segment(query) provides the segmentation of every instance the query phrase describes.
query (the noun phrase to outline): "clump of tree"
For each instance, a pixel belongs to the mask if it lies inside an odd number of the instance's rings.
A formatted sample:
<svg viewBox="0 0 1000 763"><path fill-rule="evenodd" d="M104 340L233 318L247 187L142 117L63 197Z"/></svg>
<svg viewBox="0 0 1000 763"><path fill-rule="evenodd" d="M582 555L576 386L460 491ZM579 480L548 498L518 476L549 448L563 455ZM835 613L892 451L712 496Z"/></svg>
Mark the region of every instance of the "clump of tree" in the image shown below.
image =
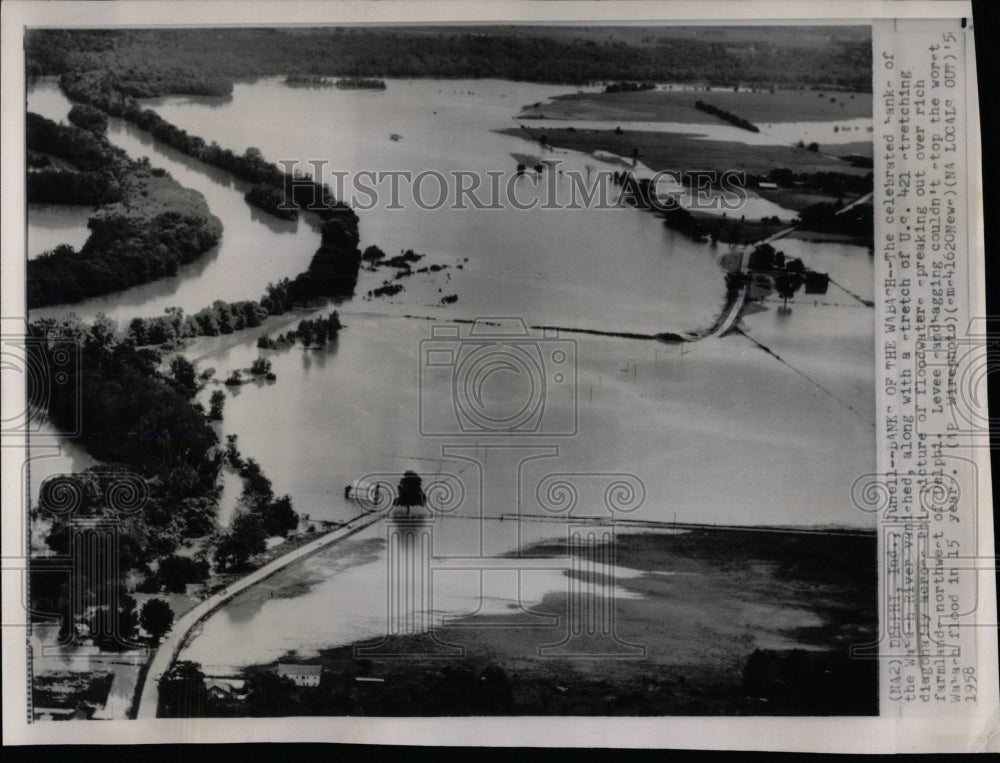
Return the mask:
<svg viewBox="0 0 1000 763"><path fill-rule="evenodd" d="M167 344L179 339L201 336L216 336L259 326L269 315L268 310L259 302L244 300L232 303L217 299L210 307L204 308L193 315L186 316L181 308L174 307L166 308L164 315L153 318L133 318L128 325L127 334L137 346Z"/></svg>
<svg viewBox="0 0 1000 763"><path fill-rule="evenodd" d="M339 89L371 89L382 90L386 89L386 85L385 80L369 78L351 77L338 79L334 85Z"/></svg>
<svg viewBox="0 0 1000 763"><path fill-rule="evenodd" d="M259 464L252 458L245 459L239 458L233 462L239 464L238 468L243 485L238 508L228 531L220 536L216 543L215 564L221 570L241 569L254 556L266 550L266 537L276 536L285 537L298 526L299 517L292 507L290 496L275 497L271 481L264 474Z"/></svg>
<svg viewBox="0 0 1000 763"><path fill-rule="evenodd" d="M405 514L409 517L411 508L418 508L426 506L426 495L422 486L422 478L414 471L408 469L400 479L393 505L397 507L405 509Z"/></svg>
<svg viewBox="0 0 1000 763"><path fill-rule="evenodd" d="M168 378L176 389L188 399L192 398L201 389L195 365L182 355L177 355L171 359L169 366L170 374Z"/></svg>
<svg viewBox="0 0 1000 763"><path fill-rule="evenodd" d="M386 256L384 251L376 245L371 245L366 248L362 254L362 260L371 263L378 263L385 259Z"/></svg>
<svg viewBox="0 0 1000 763"><path fill-rule="evenodd" d="M205 685L205 676L199 663L190 661L176 661L160 678L158 684L158 716L169 718L198 717L204 716L208 702L208 694Z"/></svg>
<svg viewBox="0 0 1000 763"><path fill-rule="evenodd" d="M209 420L218 421L223 418L223 410L225 402L225 393L220 390L216 390L211 393L210 399Z"/></svg>
<svg viewBox="0 0 1000 763"><path fill-rule="evenodd" d="M27 172L26 181L26 194L28 203L43 203L99 206L116 202L122 199L122 186L110 171L93 172L84 172L53 168ZM64 245L56 250L66 249L71 256L78 256L70 247Z"/></svg>
<svg viewBox="0 0 1000 763"><path fill-rule="evenodd" d="M259 516L245 511L234 515L231 521L229 530L218 538L214 557L216 568L222 571L242 569L252 557L266 550L266 534Z"/></svg>
<svg viewBox="0 0 1000 763"><path fill-rule="evenodd" d="M252 362L250 370L251 374L256 375L267 375L271 370L272 364L269 359L262 357L258 357Z"/></svg>
<svg viewBox="0 0 1000 763"><path fill-rule="evenodd" d="M784 253L766 243L758 246L751 252L747 262L747 269L749 276L758 276L754 283L768 283L783 301L783 307L787 307L787 303L804 285L808 294L825 294L829 283L829 275L809 270L799 258L786 258ZM732 274L732 283L727 275L727 290L739 289L741 284L736 281L736 274ZM747 273L737 275L745 280L741 283L747 283Z"/></svg>
<svg viewBox="0 0 1000 763"><path fill-rule="evenodd" d="M411 265L423 259L424 255L415 253L412 249L408 249L399 255L395 256L390 259L379 262L391 268L404 268L409 269Z"/></svg>
<svg viewBox="0 0 1000 763"><path fill-rule="evenodd" d="M749 121L739 116L721 108L705 102L701 100L695 100L695 107L699 110L717 117L739 128L755 133L759 132L759 128Z"/></svg>
<svg viewBox="0 0 1000 763"><path fill-rule="evenodd" d="M361 253L358 248L357 216L351 211L349 215L329 219L323 225L321 233L321 244L305 272L298 275L288 286L289 297L294 301L308 302L312 300L353 295L360 267Z"/></svg>
<svg viewBox="0 0 1000 763"><path fill-rule="evenodd" d="M403 291L404 287L400 284L393 284L385 281L382 286L376 288L368 291L367 298L375 298L385 296L393 296Z"/></svg>
<svg viewBox="0 0 1000 763"><path fill-rule="evenodd" d="M69 122L78 127L99 134L107 133L108 123L107 115L101 110L88 104L74 104L71 108L68 114L68 118Z"/></svg>
<svg viewBox="0 0 1000 763"><path fill-rule="evenodd" d="M285 349L294 346L297 341L302 343L304 348L313 347L322 348L329 341L335 340L343 327L340 321L338 311L334 311L325 318L321 317L314 319L303 319L296 327L272 339L264 335L258 339L257 347L261 349Z"/></svg>
<svg viewBox="0 0 1000 763"><path fill-rule="evenodd" d="M259 183L252 186L244 195L245 200L250 204L276 217L287 220L298 220L298 210L287 203L286 198L282 189L271 184Z"/></svg>
<svg viewBox="0 0 1000 763"><path fill-rule="evenodd" d="M154 598L147 601L142 607L139 618L140 624L150 635L157 644L173 625L174 616L173 610L165 600Z"/></svg>
<svg viewBox="0 0 1000 763"><path fill-rule="evenodd" d="M335 84L332 79L321 75L299 74L289 74L284 79L284 84L295 87L331 87Z"/></svg>
<svg viewBox="0 0 1000 763"><path fill-rule="evenodd" d="M173 554L160 560L156 574L151 580L155 590L162 589L170 593L185 593L187 584L202 583L209 577L210 568L207 560L203 558L195 558Z"/></svg>
<svg viewBox="0 0 1000 763"><path fill-rule="evenodd" d="M107 605L97 607L90 616L88 624L90 635L96 646L105 651L122 651L134 647L139 623L139 616L137 612L135 599L130 595L116 591L112 603Z"/></svg>
<svg viewBox="0 0 1000 763"><path fill-rule="evenodd" d="M651 90L655 90L655 83L651 82L619 81L621 82L610 83L605 86L605 93L634 92Z"/></svg>
<svg viewBox="0 0 1000 763"><path fill-rule="evenodd" d="M159 278L176 274L180 266L192 261L217 243L221 234L221 225L216 218L208 216L207 207L205 216L183 214L176 211L163 212L150 219L131 217L111 212L97 215L87 223L92 234L78 252L65 245L27 262L27 293L29 306L41 306L73 301L121 290Z"/></svg>

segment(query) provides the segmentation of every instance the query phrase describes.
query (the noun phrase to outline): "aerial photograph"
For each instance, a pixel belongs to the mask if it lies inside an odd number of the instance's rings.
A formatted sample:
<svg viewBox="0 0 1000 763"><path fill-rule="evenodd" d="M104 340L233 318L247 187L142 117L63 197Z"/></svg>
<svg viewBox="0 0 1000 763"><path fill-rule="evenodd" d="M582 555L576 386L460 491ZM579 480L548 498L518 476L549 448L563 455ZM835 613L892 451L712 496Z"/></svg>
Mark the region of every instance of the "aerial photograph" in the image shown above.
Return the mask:
<svg viewBox="0 0 1000 763"><path fill-rule="evenodd" d="M27 662L31 722L201 717L363 716L858 716L879 714L877 521L862 484L876 462L872 44L870 25L612 25L32 28L24 36L28 454L25 467Z"/></svg>

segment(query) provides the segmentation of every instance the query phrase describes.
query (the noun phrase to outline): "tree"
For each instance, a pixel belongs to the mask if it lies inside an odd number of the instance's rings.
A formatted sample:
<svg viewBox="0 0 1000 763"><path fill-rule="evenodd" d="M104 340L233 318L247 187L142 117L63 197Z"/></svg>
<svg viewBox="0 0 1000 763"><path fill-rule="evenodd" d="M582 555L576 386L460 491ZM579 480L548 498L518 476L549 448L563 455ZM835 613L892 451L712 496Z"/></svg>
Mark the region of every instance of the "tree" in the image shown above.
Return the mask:
<svg viewBox="0 0 1000 763"><path fill-rule="evenodd" d="M210 401L210 405L209 418L212 420L221 420L223 417L223 409L225 401L225 393L220 390L216 390L211 394Z"/></svg>
<svg viewBox="0 0 1000 763"><path fill-rule="evenodd" d="M266 548L266 531L260 517L251 511L242 511L233 518L231 531L219 541L215 556L215 560L218 567L223 570L242 567L253 555L263 552Z"/></svg>
<svg viewBox="0 0 1000 763"><path fill-rule="evenodd" d="M784 300L783 307L787 307L787 301L794 296L801 284L801 279L793 275L781 274L774 277L774 285L779 297Z"/></svg>
<svg viewBox="0 0 1000 763"><path fill-rule="evenodd" d="M271 371L272 364L270 360L262 357L258 357L252 362L251 369L251 373L255 375L264 375Z"/></svg>
<svg viewBox="0 0 1000 763"><path fill-rule="evenodd" d="M159 680L159 703L158 714L162 717L199 717L204 715L207 697L207 691L204 684L205 678L199 663L188 661L178 661Z"/></svg>
<svg viewBox="0 0 1000 763"><path fill-rule="evenodd" d="M197 373L194 365L183 356L178 355L173 358L170 363L170 370L171 378L179 392L189 398L193 397L198 391Z"/></svg>
<svg viewBox="0 0 1000 763"><path fill-rule="evenodd" d="M90 621L90 631L96 645L105 650L122 650L131 647L137 630L138 620L135 609L135 600L127 594L123 594L118 597L117 606L117 619L112 619L110 607L97 607Z"/></svg>
<svg viewBox="0 0 1000 763"><path fill-rule="evenodd" d="M290 496L286 495L268 504L262 511L264 527L267 535L287 537L288 532L296 528L299 520L298 514L293 510Z"/></svg>
<svg viewBox="0 0 1000 763"><path fill-rule="evenodd" d="M369 262L377 262L385 258L385 253L378 246L372 245L366 248L362 254L362 260Z"/></svg>
<svg viewBox="0 0 1000 763"><path fill-rule="evenodd" d="M143 606L140 613L140 624L152 637L158 643L163 635L169 630L173 623L174 617L173 611L166 601L154 598L146 602Z"/></svg>
<svg viewBox="0 0 1000 763"><path fill-rule="evenodd" d="M320 321L315 330L315 344L319 347L325 346L328 338L328 331L327 326Z"/></svg>
<svg viewBox="0 0 1000 763"><path fill-rule="evenodd" d="M166 591L173 593L185 593L187 583L196 583L204 581L207 577L209 572L207 562L203 560L196 560L189 557L170 555L161 560L157 573L158 580L163 586Z"/></svg>
<svg viewBox="0 0 1000 763"><path fill-rule="evenodd" d="M787 261L785 267L787 273L792 274L803 274L805 269L802 260L799 258L792 258Z"/></svg>
<svg viewBox="0 0 1000 763"><path fill-rule="evenodd" d="M426 496L422 488L422 479L414 472L409 470L405 472L398 485L397 496L394 503L397 506L406 507L408 516L410 507L425 506L426 502Z"/></svg>
<svg viewBox="0 0 1000 763"><path fill-rule="evenodd" d="M297 335L301 342L304 348L308 348L312 344L313 338L312 324L311 321L303 321L297 330Z"/></svg>

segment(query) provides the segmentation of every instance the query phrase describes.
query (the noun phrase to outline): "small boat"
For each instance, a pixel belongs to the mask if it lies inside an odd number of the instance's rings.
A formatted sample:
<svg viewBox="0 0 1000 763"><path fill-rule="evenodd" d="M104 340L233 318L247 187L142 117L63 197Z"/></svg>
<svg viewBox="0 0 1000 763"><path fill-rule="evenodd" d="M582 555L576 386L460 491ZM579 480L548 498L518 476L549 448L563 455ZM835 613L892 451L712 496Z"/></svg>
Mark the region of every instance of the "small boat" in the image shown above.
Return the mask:
<svg viewBox="0 0 1000 763"><path fill-rule="evenodd" d="M390 135L390 140L394 141L398 141L401 140L402 136L400 134L394 133Z"/></svg>

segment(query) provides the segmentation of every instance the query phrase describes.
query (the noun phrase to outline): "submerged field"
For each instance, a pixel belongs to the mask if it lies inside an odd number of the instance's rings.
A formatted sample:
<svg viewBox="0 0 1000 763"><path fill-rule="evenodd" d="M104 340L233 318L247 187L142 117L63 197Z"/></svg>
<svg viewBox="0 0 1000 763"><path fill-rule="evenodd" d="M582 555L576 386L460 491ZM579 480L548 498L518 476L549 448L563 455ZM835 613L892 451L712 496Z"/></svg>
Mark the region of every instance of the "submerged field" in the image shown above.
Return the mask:
<svg viewBox="0 0 1000 763"><path fill-rule="evenodd" d="M877 708L874 664L849 658L849 645L873 641L876 628L875 534L804 535L753 531L703 529L678 533L619 534L615 548L617 570L614 607L620 644L610 657L580 658L588 648L604 649L595 639L565 646L566 657L539 657L541 647L562 641L566 634L567 594L550 593L530 613L559 616L559 626L524 628L525 613L479 615L456 620L428 636L395 637L382 645L389 658L355 655L354 646L324 650L308 663L323 665L321 687L292 689L269 698L269 711L281 714L418 715L523 714L636 715L739 714L873 714ZM534 555L565 553L562 543L541 543L527 550ZM463 658L448 657L442 644L461 647ZM270 666L255 666L245 672L252 679ZM216 706L214 712L227 715L226 706Z"/></svg>

